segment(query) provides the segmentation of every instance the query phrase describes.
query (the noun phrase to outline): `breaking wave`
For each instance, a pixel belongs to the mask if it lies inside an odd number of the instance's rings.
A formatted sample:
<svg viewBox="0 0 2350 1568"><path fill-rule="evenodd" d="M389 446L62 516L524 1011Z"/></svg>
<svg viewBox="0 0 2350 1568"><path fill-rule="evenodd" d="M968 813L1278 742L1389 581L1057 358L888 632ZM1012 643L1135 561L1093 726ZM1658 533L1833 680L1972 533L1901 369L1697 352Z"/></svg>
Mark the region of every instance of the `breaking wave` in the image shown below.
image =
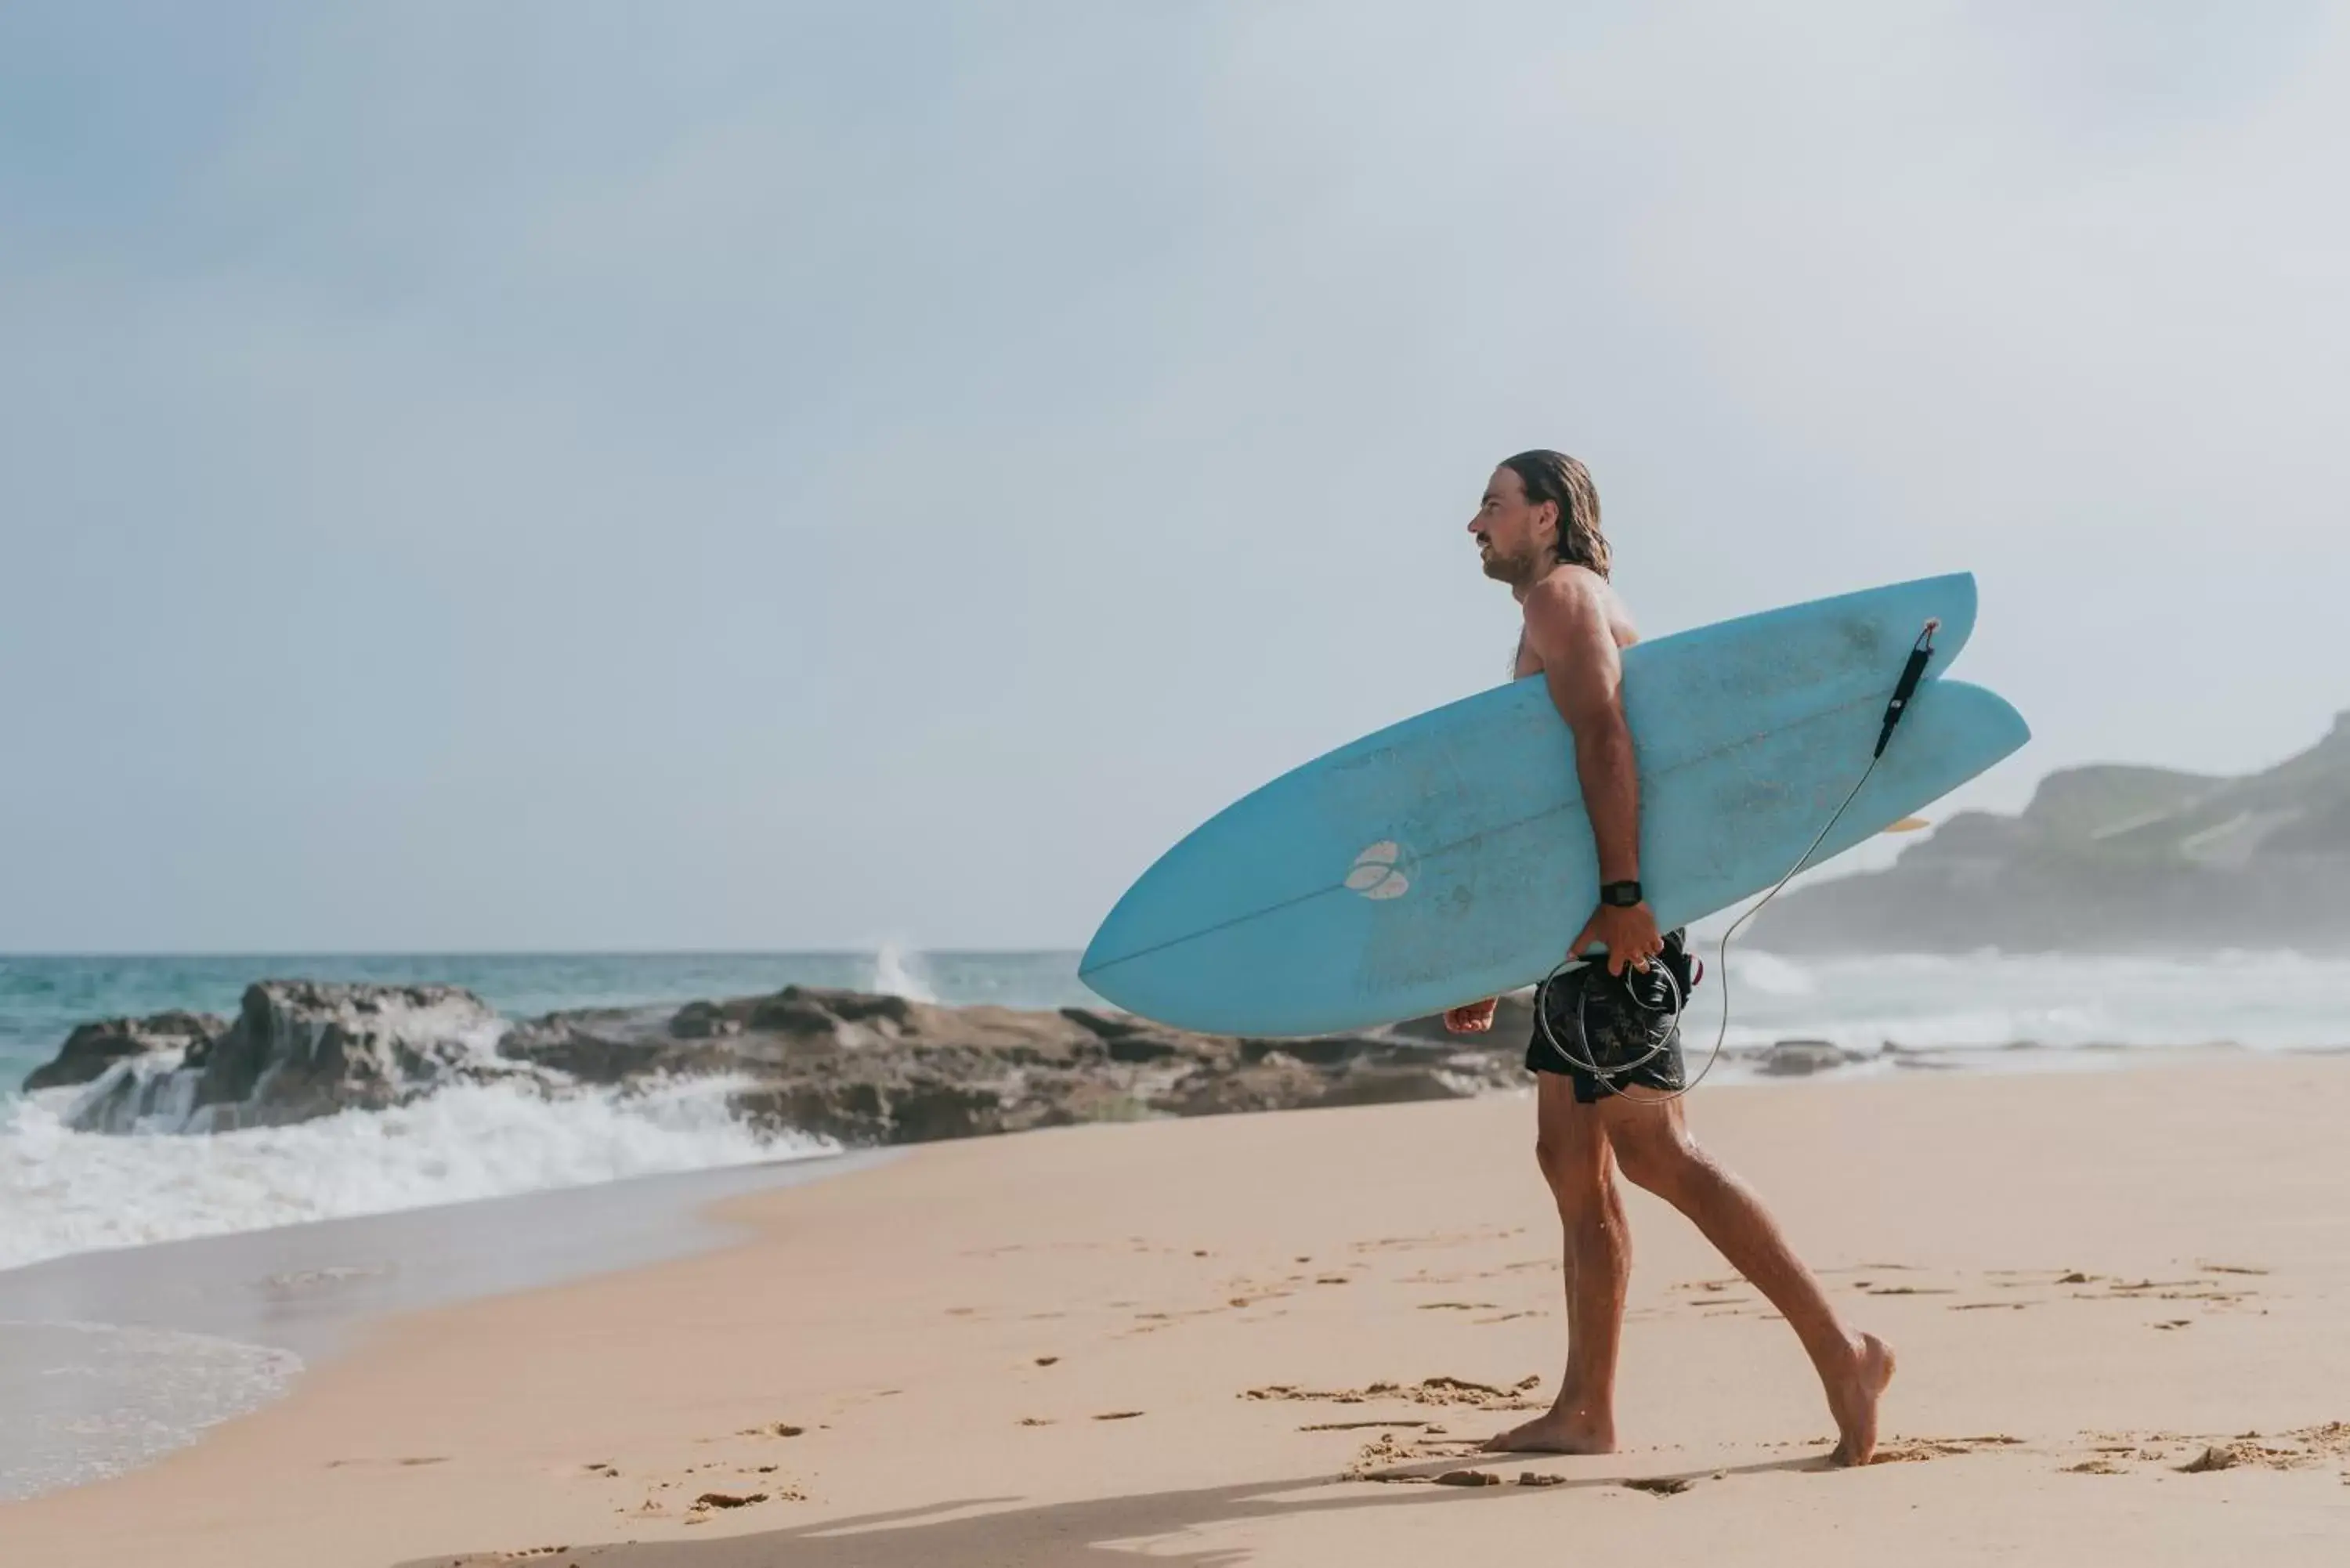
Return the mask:
<svg viewBox="0 0 2350 1568"><path fill-rule="evenodd" d="M702 1077L632 1090L587 1089L554 1096L517 1085L458 1085L389 1111L347 1111L302 1124L196 1136L76 1133L60 1120L76 1090L0 1098L0 1270L72 1253L671 1173L822 1155L833 1146L810 1136L759 1133L732 1115L728 1100L740 1080Z"/></svg>

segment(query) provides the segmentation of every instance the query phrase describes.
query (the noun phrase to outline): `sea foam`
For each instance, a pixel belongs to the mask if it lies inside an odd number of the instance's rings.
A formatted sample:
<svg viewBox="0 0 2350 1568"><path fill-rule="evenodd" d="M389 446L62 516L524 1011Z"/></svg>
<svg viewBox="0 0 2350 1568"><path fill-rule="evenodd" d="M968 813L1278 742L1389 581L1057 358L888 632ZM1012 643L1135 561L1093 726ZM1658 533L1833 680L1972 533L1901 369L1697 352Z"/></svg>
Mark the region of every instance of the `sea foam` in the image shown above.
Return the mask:
<svg viewBox="0 0 2350 1568"><path fill-rule="evenodd" d="M296 1125L195 1136L76 1133L59 1119L76 1091L50 1091L0 1102L0 1269L72 1253L669 1173L821 1155L834 1147L814 1136L763 1134L733 1116L728 1102L739 1078L685 1079L634 1090L585 1089L556 1096L515 1085L457 1085L390 1111L348 1111Z"/></svg>

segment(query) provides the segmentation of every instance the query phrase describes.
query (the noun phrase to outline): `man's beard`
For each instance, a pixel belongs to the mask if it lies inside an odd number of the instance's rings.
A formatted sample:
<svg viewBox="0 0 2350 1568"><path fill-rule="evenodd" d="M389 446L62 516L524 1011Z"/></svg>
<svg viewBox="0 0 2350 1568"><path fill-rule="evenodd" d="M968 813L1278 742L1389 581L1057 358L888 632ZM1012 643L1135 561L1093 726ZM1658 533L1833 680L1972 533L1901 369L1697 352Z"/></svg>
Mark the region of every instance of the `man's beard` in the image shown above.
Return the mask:
<svg viewBox="0 0 2350 1568"><path fill-rule="evenodd" d="M1505 583L1514 587L1532 580L1537 570L1535 563L1528 558L1507 556L1496 549L1482 555L1481 563L1484 575L1492 579Z"/></svg>

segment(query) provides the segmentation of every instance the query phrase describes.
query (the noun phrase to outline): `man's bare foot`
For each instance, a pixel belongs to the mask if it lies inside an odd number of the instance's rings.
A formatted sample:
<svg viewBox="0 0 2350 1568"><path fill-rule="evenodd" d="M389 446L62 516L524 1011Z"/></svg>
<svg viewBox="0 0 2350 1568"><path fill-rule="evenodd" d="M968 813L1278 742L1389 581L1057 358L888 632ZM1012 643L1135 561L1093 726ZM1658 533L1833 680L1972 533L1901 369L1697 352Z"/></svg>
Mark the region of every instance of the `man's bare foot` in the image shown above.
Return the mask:
<svg viewBox="0 0 2350 1568"><path fill-rule="evenodd" d="M1877 1416L1879 1401L1895 1371L1896 1360L1888 1346L1873 1334L1863 1334L1847 1374L1828 1383L1827 1391L1832 1412L1841 1438L1831 1457L1833 1463L1847 1467L1870 1464L1877 1444Z"/></svg>
<svg viewBox="0 0 2350 1568"><path fill-rule="evenodd" d="M1616 1440L1611 1418L1586 1408L1555 1406L1543 1416L1488 1439L1481 1447L1484 1452L1538 1452L1569 1454L1604 1454L1615 1451Z"/></svg>

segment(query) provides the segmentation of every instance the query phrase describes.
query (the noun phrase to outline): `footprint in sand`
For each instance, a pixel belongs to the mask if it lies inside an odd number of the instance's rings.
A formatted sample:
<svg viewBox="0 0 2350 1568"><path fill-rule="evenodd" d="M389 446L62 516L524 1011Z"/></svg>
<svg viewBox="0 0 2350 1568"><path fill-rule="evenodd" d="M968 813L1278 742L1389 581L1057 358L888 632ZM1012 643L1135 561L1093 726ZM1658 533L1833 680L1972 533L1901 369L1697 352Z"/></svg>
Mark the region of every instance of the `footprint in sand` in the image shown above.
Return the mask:
<svg viewBox="0 0 2350 1568"><path fill-rule="evenodd" d="M2350 1460L2350 1423L2332 1422L2265 1436L2257 1430L2224 1437L2116 1433L2085 1434L2099 1439L2086 1458L2061 1468L2065 1474L2128 1474L2126 1461L2166 1465L2182 1474L2202 1474L2246 1467L2293 1472ZM2174 1463L2183 1452L2187 1457L2184 1463Z"/></svg>
<svg viewBox="0 0 2350 1568"><path fill-rule="evenodd" d="M1535 1407L1523 1397L1541 1385L1540 1375L1531 1375L1508 1389L1448 1376L1430 1377L1410 1386L1381 1381L1361 1389L1318 1391L1284 1384L1245 1390L1238 1397L1250 1400L1282 1400L1353 1404L1388 1399L1428 1405L1462 1405L1489 1409L1513 1409Z"/></svg>
<svg viewBox="0 0 2350 1568"><path fill-rule="evenodd" d="M1872 1459L1871 1464L1919 1462L2002 1448L2022 1446L2022 1439L2004 1434L1953 1438L1898 1438L1881 1445Z"/></svg>
<svg viewBox="0 0 2350 1568"><path fill-rule="evenodd" d="M1621 1482L1626 1488L1662 1497L1677 1496L1690 1490L1693 1484L1689 1479L1676 1477L1631 1478Z"/></svg>
<svg viewBox="0 0 2350 1568"><path fill-rule="evenodd" d="M1392 1419L1318 1423L1301 1426L1298 1430L1306 1432L1380 1428L1428 1428L1430 1424L1424 1420L1409 1419Z"/></svg>
<svg viewBox="0 0 2350 1568"><path fill-rule="evenodd" d="M1922 1266L1896 1262L1880 1262L1860 1263L1814 1271L1823 1275L1858 1274L1911 1272L1923 1272Z"/></svg>

